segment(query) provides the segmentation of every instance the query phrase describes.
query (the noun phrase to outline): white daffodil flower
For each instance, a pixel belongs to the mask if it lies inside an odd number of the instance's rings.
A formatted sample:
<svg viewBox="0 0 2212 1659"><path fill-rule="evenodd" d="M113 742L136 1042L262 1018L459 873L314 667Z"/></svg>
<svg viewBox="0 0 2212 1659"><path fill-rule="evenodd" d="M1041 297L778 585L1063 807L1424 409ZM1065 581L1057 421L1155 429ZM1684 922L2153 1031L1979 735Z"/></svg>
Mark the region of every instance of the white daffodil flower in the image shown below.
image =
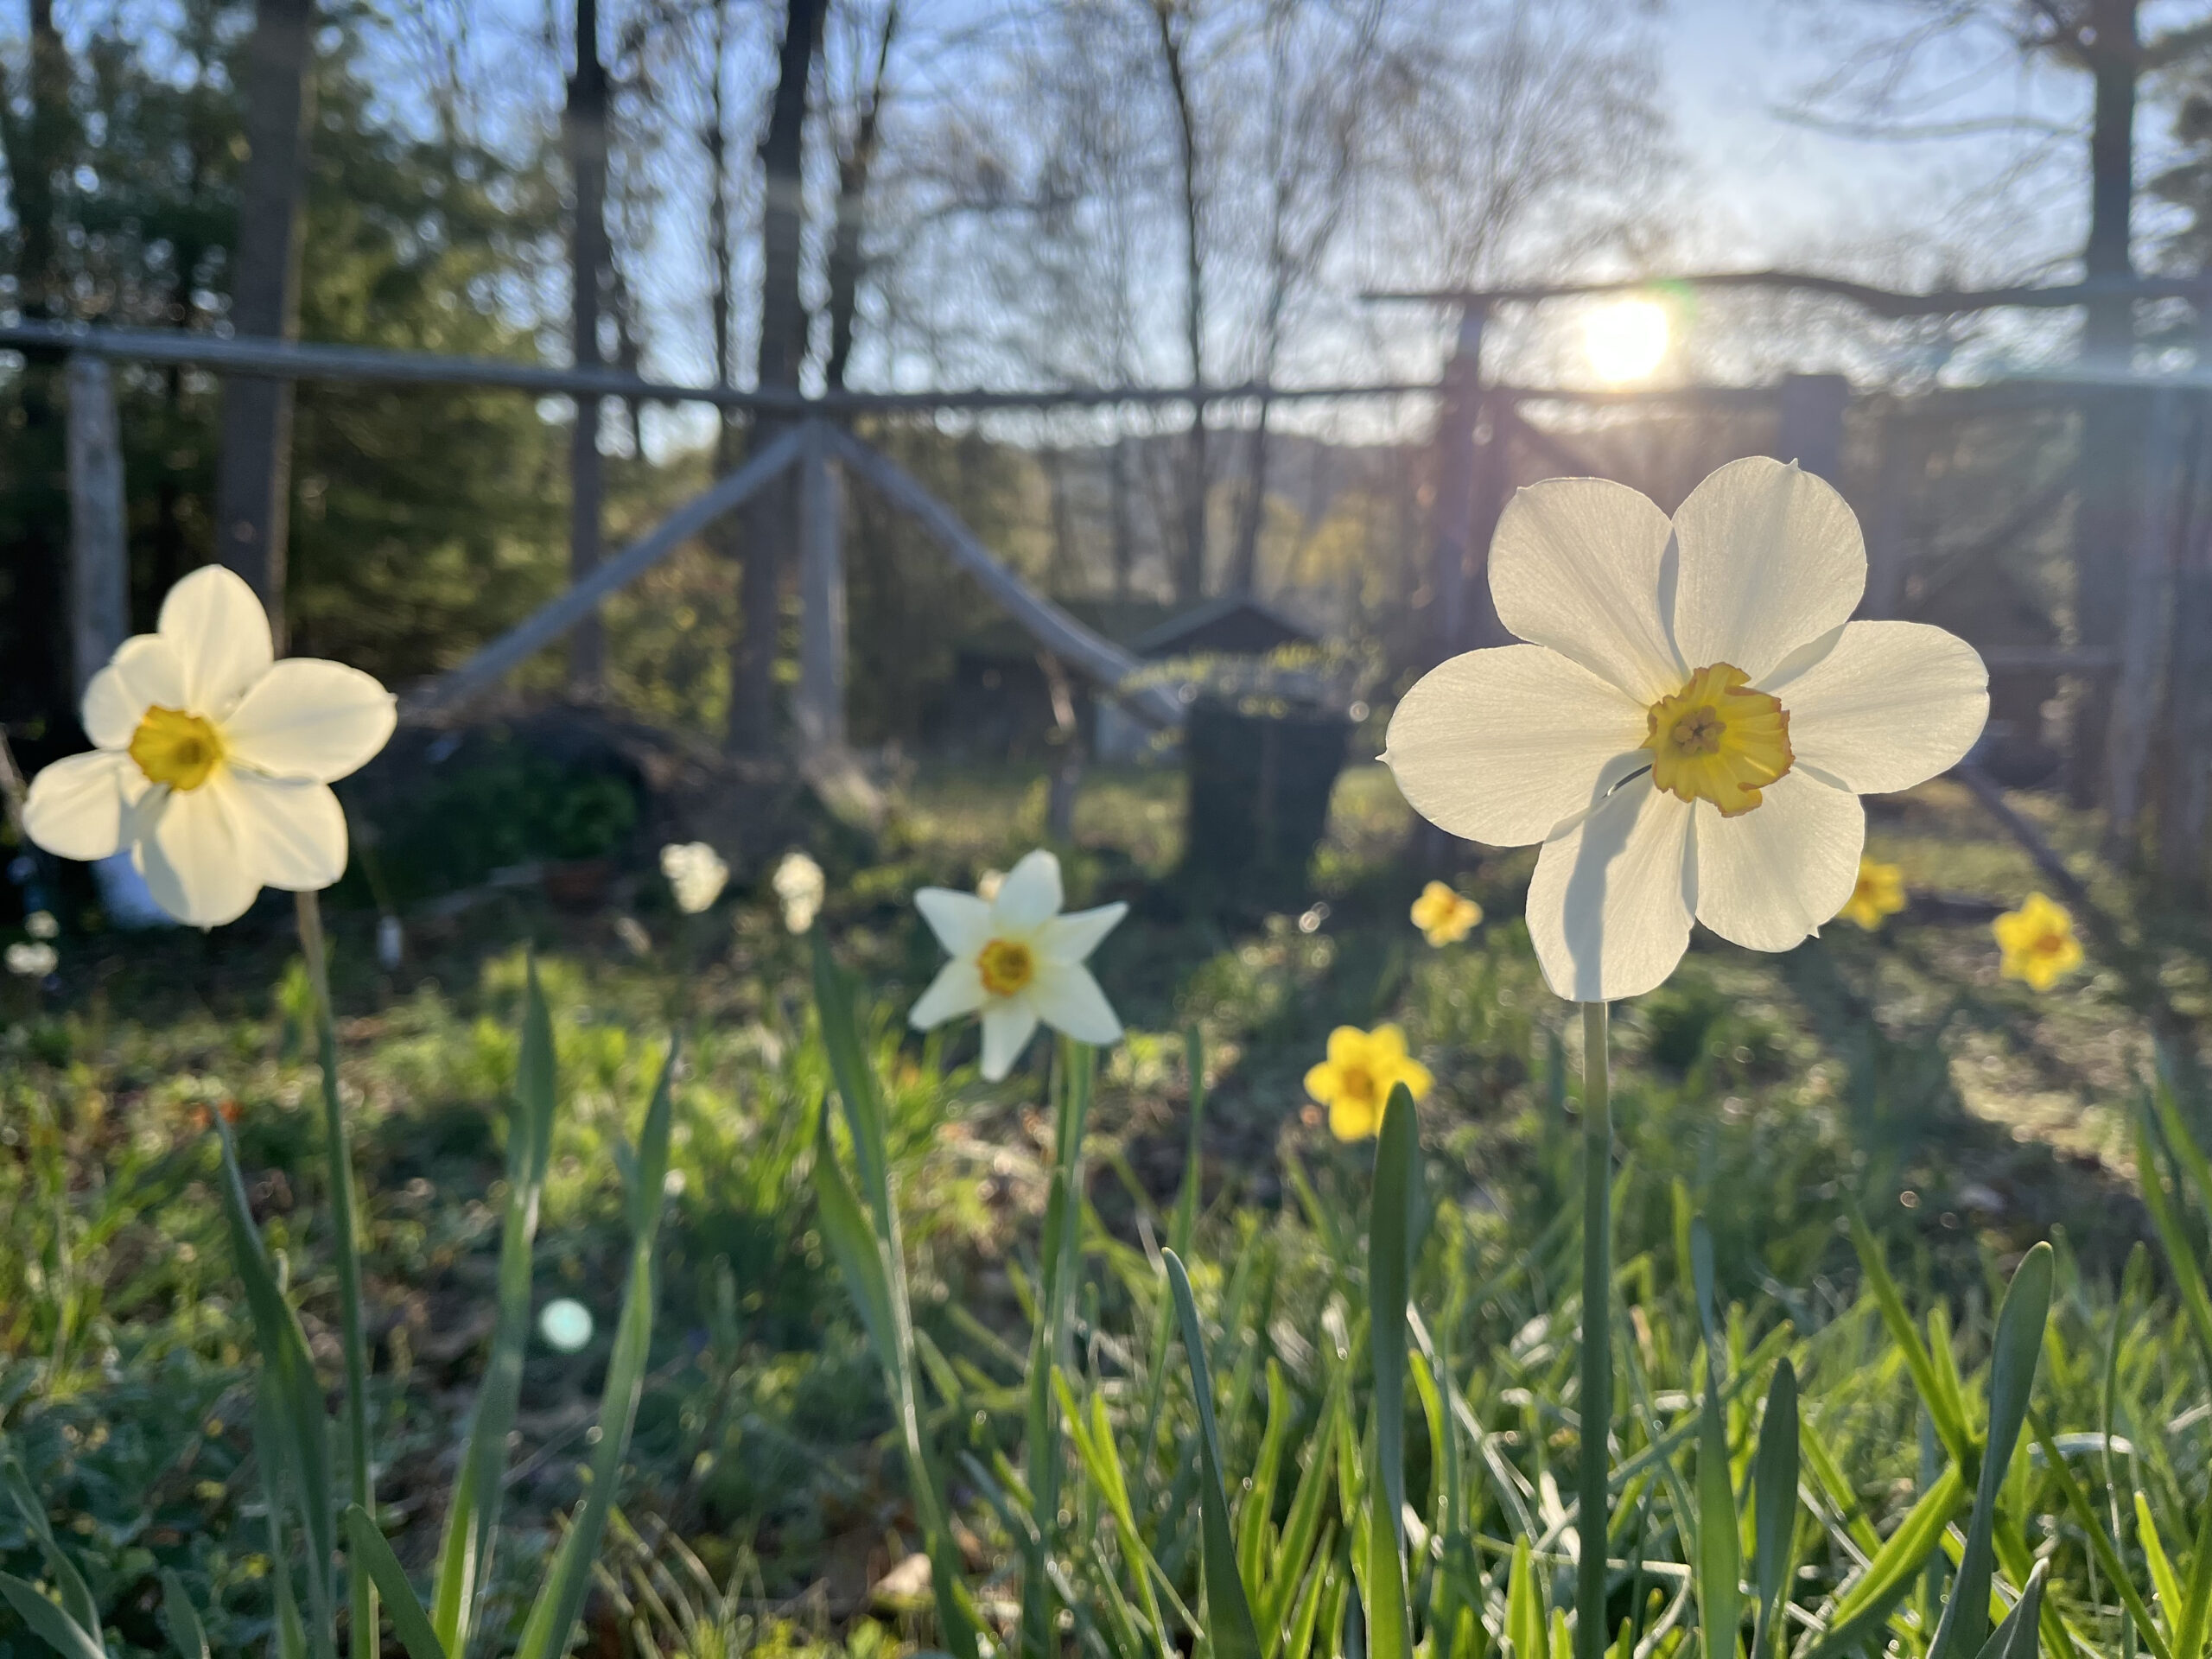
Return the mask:
<svg viewBox="0 0 2212 1659"><path fill-rule="evenodd" d="M1830 485L1794 467L1758 457L1730 463L1700 483L1672 519L1635 490L1597 479L1553 480L1520 491L1502 516L1491 553L1491 583L1501 621L1526 643L1470 652L1444 662L1416 683L1394 714L1384 758L1415 810L1451 833L1495 845L1542 844L1527 901L1527 921L1548 983L1561 997L1592 1002L1638 995L1663 982L1686 950L1692 917L1729 941L1764 951L1787 950L1837 914L1854 892L1866 825L1859 795L1899 791L1944 772L1968 753L1987 716L1986 671L1974 649L1940 628L1904 621L1851 621L1867 569L1858 521Z"/></svg>
<svg viewBox="0 0 2212 1659"><path fill-rule="evenodd" d="M1003 1079L1041 1021L1081 1042L1104 1046L1118 1039L1123 1028L1084 962L1128 911L1122 902L1062 916L1064 898L1059 866L1054 854L1040 849L1028 854L1001 880L992 898L936 887L920 889L914 897L917 907L951 958L910 1012L912 1026L925 1030L966 1014L981 1013L982 1031L982 1074L991 1081Z"/></svg>
<svg viewBox="0 0 2212 1659"><path fill-rule="evenodd" d="M343 664L308 658L275 661L268 617L249 586L230 569L209 565L180 580L163 601L156 632L128 639L86 687L81 719L96 748L45 767L29 788L24 815L30 838L54 855L91 862L127 846L155 900L176 920L204 928L232 922L247 909L263 886L305 892L329 887L345 872L349 850L345 817L329 784L354 772L381 749L396 726L395 699L371 676Z"/></svg>
<svg viewBox="0 0 2212 1659"><path fill-rule="evenodd" d="M804 934L812 925L826 899L826 878L819 864L803 850L792 850L780 861L772 878L772 887L779 901L786 930L793 935Z"/></svg>
<svg viewBox="0 0 2212 1659"><path fill-rule="evenodd" d="M660 868L671 888L679 910L687 914L699 914L710 908L722 891L729 874L728 866L710 844L702 842L664 845L659 855Z"/></svg>

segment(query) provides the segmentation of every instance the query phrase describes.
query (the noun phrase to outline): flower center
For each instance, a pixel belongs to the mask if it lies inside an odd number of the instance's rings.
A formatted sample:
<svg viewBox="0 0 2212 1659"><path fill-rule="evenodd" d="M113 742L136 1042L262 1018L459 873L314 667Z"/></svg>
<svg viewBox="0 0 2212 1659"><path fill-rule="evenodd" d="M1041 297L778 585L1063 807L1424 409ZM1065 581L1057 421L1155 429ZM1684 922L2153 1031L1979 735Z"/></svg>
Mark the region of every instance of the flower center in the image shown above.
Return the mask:
<svg viewBox="0 0 2212 1659"><path fill-rule="evenodd" d="M2043 932L2033 938L2028 945L2029 954L2038 957L2056 957L2064 952L2069 942L2069 935L2055 930Z"/></svg>
<svg viewBox="0 0 2212 1659"><path fill-rule="evenodd" d="M1719 663L1695 670L1681 690L1651 705L1648 712L1648 736L1642 747L1651 753L1654 785L1687 802L1710 800L1725 817L1738 817L1761 804L1761 790L1787 773L1794 762L1787 712L1772 695L1747 689L1749 676L1730 664Z"/></svg>
<svg viewBox="0 0 2212 1659"><path fill-rule="evenodd" d="M146 709L129 746L129 753L149 781L188 791L201 786L221 761L224 752L219 735L212 723L199 716L156 704Z"/></svg>
<svg viewBox="0 0 2212 1659"><path fill-rule="evenodd" d="M978 959L980 976L986 992L996 996L1010 996L1027 986L1034 976L1034 962L1029 945L1021 942L995 938L984 944Z"/></svg>
<svg viewBox="0 0 2212 1659"><path fill-rule="evenodd" d="M1373 1106L1379 1093L1375 1075L1363 1065L1351 1065L1338 1069L1337 1080L1339 1092L1343 1097L1363 1106Z"/></svg>

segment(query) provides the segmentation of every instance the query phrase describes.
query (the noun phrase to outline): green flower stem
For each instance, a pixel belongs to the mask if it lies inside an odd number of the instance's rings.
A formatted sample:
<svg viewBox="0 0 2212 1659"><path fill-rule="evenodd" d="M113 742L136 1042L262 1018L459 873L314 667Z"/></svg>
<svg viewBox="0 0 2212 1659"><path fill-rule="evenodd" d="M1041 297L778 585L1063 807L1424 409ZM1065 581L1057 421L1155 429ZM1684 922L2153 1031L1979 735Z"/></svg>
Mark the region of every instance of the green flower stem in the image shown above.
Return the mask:
<svg viewBox="0 0 2212 1659"><path fill-rule="evenodd" d="M1073 1378L1071 1325L1082 1224L1081 1147L1096 1074L1096 1050L1065 1038L1059 1045L1059 1095L1056 1113L1055 1156L1041 1244L1039 1301L1030 1355L1026 1421L1027 1478L1036 1535L1023 1593L1023 1648L1034 1659L1056 1650L1050 1586L1046 1579L1059 1509L1060 1437L1051 1379L1056 1365Z"/></svg>
<svg viewBox="0 0 2212 1659"><path fill-rule="evenodd" d="M333 1009L328 981L327 948L316 893L305 890L296 894L297 927L314 998L322 1088L333 1229L335 1236L346 1380L347 1459L350 1500L374 1515L367 1410L367 1359L363 1320L353 1170L340 1096ZM350 1651L353 1659L378 1659L380 1645L376 1593L366 1565L348 1549ZM313 1570L327 1573L327 1563L315 1563Z"/></svg>
<svg viewBox="0 0 2212 1659"><path fill-rule="evenodd" d="M1608 1005L1601 1001L1581 1004L1584 1046L1583 1100L1584 1174L1583 1256L1577 1525L1580 1541L1577 1578L1575 1659L1604 1659L1608 1646L1605 1624L1609 1443L1612 1382L1610 1342L1610 1207L1611 1132L1610 1090Z"/></svg>

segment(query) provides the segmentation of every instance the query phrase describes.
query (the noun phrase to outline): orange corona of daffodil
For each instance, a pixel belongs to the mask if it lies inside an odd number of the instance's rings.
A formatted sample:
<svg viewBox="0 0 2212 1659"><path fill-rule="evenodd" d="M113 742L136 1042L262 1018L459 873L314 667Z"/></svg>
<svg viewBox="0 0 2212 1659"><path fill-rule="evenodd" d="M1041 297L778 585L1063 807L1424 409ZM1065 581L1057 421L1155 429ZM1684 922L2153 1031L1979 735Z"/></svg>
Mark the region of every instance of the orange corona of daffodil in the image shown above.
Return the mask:
<svg viewBox="0 0 2212 1659"><path fill-rule="evenodd" d="M2081 967L2084 950L2075 935L2070 912L2042 893L2035 892L2017 909L2000 915L1993 922L1993 931L2002 954L2001 970L2005 977L2021 980L2038 993L2049 989L2060 978Z"/></svg>
<svg viewBox="0 0 2212 1659"><path fill-rule="evenodd" d="M1862 856L1853 892L1838 914L1869 931L1879 930L1885 918L1904 910L1906 901L1900 868Z"/></svg>
<svg viewBox="0 0 2212 1659"><path fill-rule="evenodd" d="M1430 945L1440 947L1461 941L1484 918L1481 907L1440 880L1430 880L1411 906L1410 919L1422 931Z"/></svg>
<svg viewBox="0 0 2212 1659"><path fill-rule="evenodd" d="M1348 1026L1337 1027L1329 1036L1325 1060L1308 1071L1304 1084L1313 1099L1328 1109L1331 1131L1340 1141L1351 1141L1374 1137L1380 1130L1384 1107L1394 1086L1402 1082L1415 1102L1424 1097L1433 1084L1430 1071L1408 1053L1404 1034L1396 1024L1384 1024L1368 1033Z"/></svg>

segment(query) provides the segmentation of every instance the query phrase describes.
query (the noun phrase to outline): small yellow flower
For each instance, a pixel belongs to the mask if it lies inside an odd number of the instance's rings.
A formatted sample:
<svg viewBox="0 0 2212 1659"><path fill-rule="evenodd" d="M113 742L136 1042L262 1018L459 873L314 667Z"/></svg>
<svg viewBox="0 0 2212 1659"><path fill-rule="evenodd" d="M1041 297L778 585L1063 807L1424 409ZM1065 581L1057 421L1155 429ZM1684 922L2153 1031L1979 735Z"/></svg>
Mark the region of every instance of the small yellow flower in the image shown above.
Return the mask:
<svg viewBox="0 0 2212 1659"><path fill-rule="evenodd" d="M1433 1084L1430 1071L1408 1054L1403 1031L1395 1024L1383 1024L1370 1033L1348 1026L1338 1027L1329 1035L1325 1061L1310 1069L1304 1081L1308 1093L1329 1111L1331 1131L1341 1141L1354 1141L1372 1137L1379 1132L1384 1107L1394 1086L1403 1082L1414 1100L1423 1099Z"/></svg>
<svg viewBox="0 0 2212 1659"><path fill-rule="evenodd" d="M1853 891L1839 914L1867 931L1878 931L1885 918L1903 910L1906 902L1901 870L1897 865L1880 862L1862 855Z"/></svg>
<svg viewBox="0 0 2212 1659"><path fill-rule="evenodd" d="M2031 893L2019 908L1999 916L1993 923L1993 931L2002 953L2002 972L2005 977L2022 980L2037 992L2048 990L2058 979L2080 967L2084 956L2069 912L2041 892Z"/></svg>
<svg viewBox="0 0 2212 1659"><path fill-rule="evenodd" d="M1440 880L1430 880L1410 908L1411 921L1422 931L1429 944L1440 947L1462 940L1484 918L1479 906Z"/></svg>

